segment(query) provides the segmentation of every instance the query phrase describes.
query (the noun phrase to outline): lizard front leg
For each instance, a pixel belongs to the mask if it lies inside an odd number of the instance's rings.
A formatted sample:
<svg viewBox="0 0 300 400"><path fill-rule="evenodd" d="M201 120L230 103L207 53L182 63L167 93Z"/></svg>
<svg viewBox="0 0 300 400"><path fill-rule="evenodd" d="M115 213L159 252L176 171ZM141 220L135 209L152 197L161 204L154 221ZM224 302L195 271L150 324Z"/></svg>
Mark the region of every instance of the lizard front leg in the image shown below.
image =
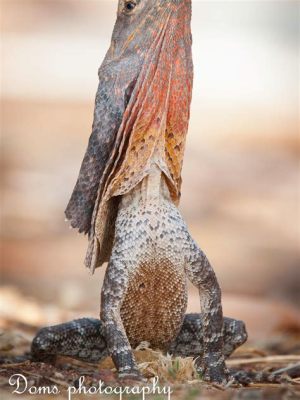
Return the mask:
<svg viewBox="0 0 300 400"><path fill-rule="evenodd" d="M223 317L221 299L221 291L215 274L206 256L199 248L194 241L191 241L189 252L185 269L188 278L199 290L202 313L203 339L203 355L196 359L196 368L205 380L222 384L226 383L230 376L225 364L223 332Z"/></svg>
<svg viewBox="0 0 300 400"><path fill-rule="evenodd" d="M113 254L108 265L105 276L101 294L101 318L104 323L106 340L109 353L117 369L119 377L123 379L126 378L141 380L142 378L140 374L128 339L124 328L120 313L122 303L124 299L128 285L129 276L125 260L121 261L115 254Z"/></svg>

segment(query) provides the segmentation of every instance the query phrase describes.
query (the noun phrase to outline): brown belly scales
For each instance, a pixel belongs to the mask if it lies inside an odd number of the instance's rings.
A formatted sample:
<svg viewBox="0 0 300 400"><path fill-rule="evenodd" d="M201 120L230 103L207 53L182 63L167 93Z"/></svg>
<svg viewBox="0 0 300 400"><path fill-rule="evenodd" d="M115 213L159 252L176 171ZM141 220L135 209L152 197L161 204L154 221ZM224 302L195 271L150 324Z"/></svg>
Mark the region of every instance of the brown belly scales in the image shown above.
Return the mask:
<svg viewBox="0 0 300 400"><path fill-rule="evenodd" d="M130 284L127 290L125 298L121 308L121 317L131 346L136 347L140 342L145 341L149 342L152 348L157 348L164 349L176 336L181 326L187 305L187 293L186 278L184 272L184 268L175 265L168 259L155 260L141 263L129 280Z"/></svg>

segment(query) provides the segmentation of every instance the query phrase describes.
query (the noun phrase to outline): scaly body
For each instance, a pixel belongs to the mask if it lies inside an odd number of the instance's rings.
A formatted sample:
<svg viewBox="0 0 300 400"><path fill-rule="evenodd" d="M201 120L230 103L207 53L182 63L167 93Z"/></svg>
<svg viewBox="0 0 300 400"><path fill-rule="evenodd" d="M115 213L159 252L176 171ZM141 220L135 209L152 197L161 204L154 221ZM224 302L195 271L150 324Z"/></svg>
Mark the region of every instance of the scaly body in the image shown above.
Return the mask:
<svg viewBox="0 0 300 400"><path fill-rule="evenodd" d="M247 335L242 322L223 318L220 288L213 270L207 258L191 237L176 204L180 195L180 176L185 136L188 122L192 75L190 25L190 0L146 0L134 1L120 0L117 20L110 49L100 70L100 83L97 95L93 131L76 186L66 212L72 226L89 233L90 243L86 264L93 270L109 259L102 290L100 320L84 319L42 329L31 344L34 358L45 359L61 354L96 362L107 354L112 356L120 377L140 377L132 349L142 341L148 341L152 347L174 354L195 356L197 368L206 380L223 383L230 377L225 365L225 357L246 340ZM202 314L186 315L188 278L199 290Z"/></svg>

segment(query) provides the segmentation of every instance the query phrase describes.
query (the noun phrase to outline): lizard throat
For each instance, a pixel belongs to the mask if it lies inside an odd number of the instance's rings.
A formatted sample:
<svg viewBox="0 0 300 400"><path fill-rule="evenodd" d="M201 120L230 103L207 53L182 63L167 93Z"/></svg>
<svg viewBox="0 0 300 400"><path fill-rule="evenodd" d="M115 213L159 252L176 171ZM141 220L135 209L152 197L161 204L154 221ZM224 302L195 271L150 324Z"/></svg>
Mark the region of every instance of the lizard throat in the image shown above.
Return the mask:
<svg viewBox="0 0 300 400"><path fill-rule="evenodd" d="M121 202L120 207L124 208L130 205L131 207L133 204L140 205L141 203L144 205L155 202L156 203L167 201L171 201L170 193L164 175L161 170L156 163L153 163L148 173L139 184L134 187L131 191L123 195Z"/></svg>

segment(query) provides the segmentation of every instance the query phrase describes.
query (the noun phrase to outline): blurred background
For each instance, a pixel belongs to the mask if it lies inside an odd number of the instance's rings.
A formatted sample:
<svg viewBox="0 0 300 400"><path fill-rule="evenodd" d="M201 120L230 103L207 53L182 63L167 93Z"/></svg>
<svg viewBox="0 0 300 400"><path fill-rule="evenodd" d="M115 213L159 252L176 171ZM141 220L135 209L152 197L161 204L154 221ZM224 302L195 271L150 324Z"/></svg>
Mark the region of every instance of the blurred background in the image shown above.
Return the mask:
<svg viewBox="0 0 300 400"><path fill-rule="evenodd" d="M299 326L300 280L299 259L299 94L299 3L295 1L193 1L192 23L195 76L191 117L184 164L181 209L192 234L212 262L224 293L225 315L245 319L252 339L264 339L279 329ZM2 17L1 106L1 174L2 204L1 209L2 243L1 257L2 285L0 296L2 321L15 320L35 326L63 321L76 316L99 314L100 290L105 269L98 269L93 277L82 266L88 239L69 229L64 220L64 210L72 191L91 130L95 94L97 86L97 70L109 45L116 13L117 1L93 0L1 0ZM199 302L197 292L190 287L189 311L199 311Z"/></svg>

